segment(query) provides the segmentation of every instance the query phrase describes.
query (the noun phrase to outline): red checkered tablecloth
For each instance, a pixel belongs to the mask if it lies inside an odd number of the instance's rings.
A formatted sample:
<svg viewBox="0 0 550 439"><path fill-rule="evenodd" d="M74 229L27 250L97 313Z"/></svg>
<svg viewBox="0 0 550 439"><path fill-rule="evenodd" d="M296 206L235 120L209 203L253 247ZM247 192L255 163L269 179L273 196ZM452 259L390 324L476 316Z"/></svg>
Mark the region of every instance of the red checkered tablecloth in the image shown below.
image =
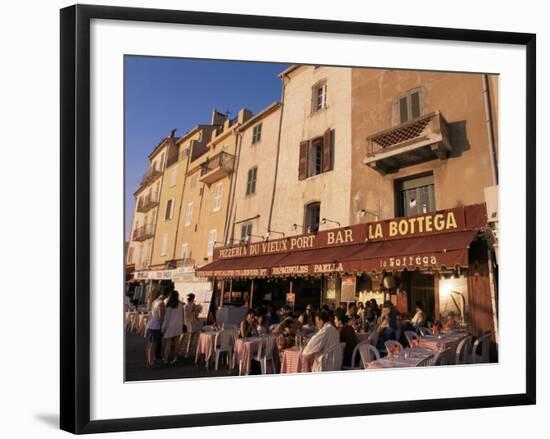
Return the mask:
<svg viewBox="0 0 550 439"><path fill-rule="evenodd" d="M313 361L313 357L311 357L306 360L302 355L302 353L298 347L296 346L290 348L284 349L281 354L281 373L293 373L310 372L312 368Z"/></svg>

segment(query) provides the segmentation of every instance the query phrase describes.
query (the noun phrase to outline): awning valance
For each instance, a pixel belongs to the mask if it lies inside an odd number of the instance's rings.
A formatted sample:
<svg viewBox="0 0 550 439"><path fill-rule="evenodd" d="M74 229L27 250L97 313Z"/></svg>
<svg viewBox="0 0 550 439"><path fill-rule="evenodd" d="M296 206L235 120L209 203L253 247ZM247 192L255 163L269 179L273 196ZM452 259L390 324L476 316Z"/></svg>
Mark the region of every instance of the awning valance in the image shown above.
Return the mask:
<svg viewBox="0 0 550 439"><path fill-rule="evenodd" d="M474 229L465 231L436 234L428 236L370 242L326 248L305 250L272 255L251 256L217 260L197 270L197 275L209 277L259 277L282 276L304 276L334 273L353 273L410 270L449 269L459 266L464 267L468 265L468 248L477 233Z"/></svg>

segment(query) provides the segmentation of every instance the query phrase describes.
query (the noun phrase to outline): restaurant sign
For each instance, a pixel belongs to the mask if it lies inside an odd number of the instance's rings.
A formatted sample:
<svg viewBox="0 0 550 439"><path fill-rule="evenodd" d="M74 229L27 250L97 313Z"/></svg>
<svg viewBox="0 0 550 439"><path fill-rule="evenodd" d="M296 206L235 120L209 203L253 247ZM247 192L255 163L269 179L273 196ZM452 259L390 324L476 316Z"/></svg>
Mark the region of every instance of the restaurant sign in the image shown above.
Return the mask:
<svg viewBox="0 0 550 439"><path fill-rule="evenodd" d="M301 235L270 241L251 243L246 245L215 248L214 259L223 259L291 252L300 250L324 248L378 241L397 239L408 237L416 237L469 229L480 229L486 225L486 216L485 203L434 212L427 214L354 225L342 228L320 231L315 234ZM306 270L303 268L295 268L299 270ZM326 271L339 271L331 269ZM320 269L320 273L325 272Z"/></svg>

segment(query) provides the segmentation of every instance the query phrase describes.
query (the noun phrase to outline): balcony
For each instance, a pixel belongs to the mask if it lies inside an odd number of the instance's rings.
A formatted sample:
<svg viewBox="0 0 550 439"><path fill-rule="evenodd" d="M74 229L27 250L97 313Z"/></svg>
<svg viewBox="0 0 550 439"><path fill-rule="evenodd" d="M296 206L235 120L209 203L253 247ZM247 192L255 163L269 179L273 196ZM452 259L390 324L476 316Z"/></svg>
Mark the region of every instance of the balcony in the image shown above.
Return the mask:
<svg viewBox="0 0 550 439"><path fill-rule="evenodd" d="M158 169L154 168L149 168L145 173L143 177L139 186L138 191L144 187L155 181L156 179L162 175L162 171Z"/></svg>
<svg viewBox="0 0 550 439"><path fill-rule="evenodd" d="M154 228L152 224L149 224L136 228L133 233L132 238L135 241L144 241L153 237L154 235Z"/></svg>
<svg viewBox="0 0 550 439"><path fill-rule="evenodd" d="M196 261L192 258L184 258L182 259L177 259L169 260L165 262L167 270L168 269L173 269L181 267L194 266Z"/></svg>
<svg viewBox="0 0 550 439"><path fill-rule="evenodd" d="M230 174L233 170L234 166L235 158L234 156L225 152L221 152L206 160L201 166L200 181L207 184L211 184Z"/></svg>
<svg viewBox="0 0 550 439"><path fill-rule="evenodd" d="M146 213L150 210L155 207L159 204L159 199L158 195L154 194L156 195L149 195L139 198L139 201L137 206L136 211L140 213Z"/></svg>
<svg viewBox="0 0 550 439"><path fill-rule="evenodd" d="M363 163L383 174L398 171L400 168L435 159L446 159L452 148L449 140L447 123L441 112L433 112L392 128L373 134L367 138L367 155Z"/></svg>

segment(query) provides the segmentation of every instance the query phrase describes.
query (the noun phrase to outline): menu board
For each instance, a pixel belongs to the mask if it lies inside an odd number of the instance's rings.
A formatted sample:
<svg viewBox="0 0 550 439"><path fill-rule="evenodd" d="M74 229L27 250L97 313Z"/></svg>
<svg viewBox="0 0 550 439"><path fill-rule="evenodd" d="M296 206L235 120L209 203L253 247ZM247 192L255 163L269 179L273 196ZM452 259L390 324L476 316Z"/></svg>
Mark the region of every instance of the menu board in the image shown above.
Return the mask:
<svg viewBox="0 0 550 439"><path fill-rule="evenodd" d="M341 302L355 302L356 288L356 276L343 276L341 279Z"/></svg>

